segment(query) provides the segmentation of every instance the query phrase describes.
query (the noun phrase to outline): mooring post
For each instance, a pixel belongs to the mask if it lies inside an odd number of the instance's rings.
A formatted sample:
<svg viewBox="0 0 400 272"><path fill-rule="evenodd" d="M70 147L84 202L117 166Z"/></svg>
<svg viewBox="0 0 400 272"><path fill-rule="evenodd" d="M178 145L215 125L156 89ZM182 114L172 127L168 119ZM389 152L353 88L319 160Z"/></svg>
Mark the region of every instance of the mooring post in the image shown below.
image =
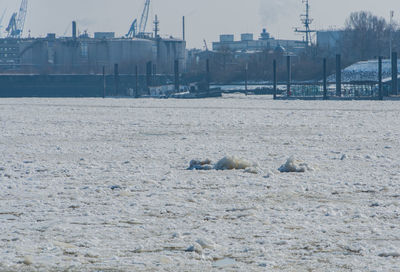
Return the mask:
<svg viewBox="0 0 400 272"><path fill-rule="evenodd" d="M146 86L148 93L149 96L150 94L150 88L152 84L152 63L150 60L148 63L147 61L146 68Z"/></svg>
<svg viewBox="0 0 400 272"><path fill-rule="evenodd" d="M135 98L138 98L139 96L139 90L138 86L139 86L138 82L139 78L138 73L138 65L136 65L135 68Z"/></svg>
<svg viewBox="0 0 400 272"><path fill-rule="evenodd" d="M152 67L152 73L153 77L152 81L154 85L155 84L156 87L158 83L157 76L157 64L153 64Z"/></svg>
<svg viewBox="0 0 400 272"><path fill-rule="evenodd" d="M379 92L378 96L379 94L379 99L382 100L383 100L383 93L382 76L382 59L381 55L378 59L378 80Z"/></svg>
<svg viewBox="0 0 400 272"><path fill-rule="evenodd" d="M274 58L273 63L273 99L275 100L277 97L277 62Z"/></svg>
<svg viewBox="0 0 400 272"><path fill-rule="evenodd" d="M179 61L177 60L175 60L174 65L175 82L175 89L178 93L180 88L179 75Z"/></svg>
<svg viewBox="0 0 400 272"><path fill-rule="evenodd" d="M341 56L342 55L338 54L336 56L336 95L337 97L341 97L342 95L342 90L341 67Z"/></svg>
<svg viewBox="0 0 400 272"><path fill-rule="evenodd" d="M115 90L115 94L118 95L119 95L119 66L116 62L116 64L114 64L114 74Z"/></svg>
<svg viewBox="0 0 400 272"><path fill-rule="evenodd" d="M398 95L398 57L397 52L392 52L392 95Z"/></svg>
<svg viewBox="0 0 400 272"><path fill-rule="evenodd" d="M326 100L328 99L327 94L327 60L325 57L323 60L323 99Z"/></svg>
<svg viewBox="0 0 400 272"><path fill-rule="evenodd" d="M291 95L291 78L292 74L291 67L291 56L287 56L287 96L290 97Z"/></svg>
<svg viewBox="0 0 400 272"><path fill-rule="evenodd" d="M103 79L103 98L107 97L106 96L106 77L105 70L105 66L102 67Z"/></svg>
<svg viewBox="0 0 400 272"><path fill-rule="evenodd" d="M245 93L247 97L248 94L248 63L246 63L245 68Z"/></svg>
<svg viewBox="0 0 400 272"><path fill-rule="evenodd" d="M206 85L207 91L208 92L210 92L210 62L208 58L206 61L206 81L207 87Z"/></svg>

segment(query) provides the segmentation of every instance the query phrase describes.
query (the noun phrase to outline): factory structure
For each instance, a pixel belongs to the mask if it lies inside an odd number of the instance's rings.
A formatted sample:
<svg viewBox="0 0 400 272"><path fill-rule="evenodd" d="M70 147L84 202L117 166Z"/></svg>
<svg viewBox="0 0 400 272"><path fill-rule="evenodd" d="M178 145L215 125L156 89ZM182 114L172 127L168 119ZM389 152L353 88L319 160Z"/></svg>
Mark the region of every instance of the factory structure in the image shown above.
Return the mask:
<svg viewBox="0 0 400 272"><path fill-rule="evenodd" d="M253 33L244 33L240 35L240 39L235 40L235 34L221 34L218 42L213 42L212 47L214 52L224 52L229 51L237 54L244 53L267 52L279 52L288 55L295 55L303 51L308 47L314 45L322 49L333 52L338 52L344 35L344 30L324 30L318 31L311 28L313 21L310 15L310 7L309 0L304 0L304 13L300 15L301 27L295 27L294 29L295 33L303 35L303 40L290 40L276 39L264 28L258 38L255 38ZM316 39L316 43L312 42Z"/></svg>
<svg viewBox="0 0 400 272"><path fill-rule="evenodd" d="M240 40L235 40L235 36L232 34L226 34L220 35L220 40L213 43L213 51L223 51L228 50L232 52L257 52L269 50L287 50L294 53L302 50L306 47L306 43L296 40L278 40L274 38L264 28L258 39L254 39L254 34L250 33L245 33L240 35Z"/></svg>
<svg viewBox="0 0 400 272"><path fill-rule="evenodd" d="M175 61L178 60L182 68L186 63L186 43L184 39L168 38L162 38L159 33L159 21L156 15L154 22L154 32L146 32L149 19L150 0L145 1L143 12L140 20L134 19L128 33L123 37L118 37L112 32L98 32L91 36L87 33L78 34L78 27L76 22L72 22L72 34L68 37L57 37L55 33L50 33L44 38L22 38L23 29L29 0L22 0L19 12L13 14L6 30L8 34L6 38L0 39L0 73L9 73L50 74L101 74L104 68L111 73L117 63L119 68L119 74L133 74L137 66L139 73L143 73L150 68L153 73L173 74Z"/></svg>
<svg viewBox="0 0 400 272"><path fill-rule="evenodd" d="M150 69L153 74L174 74L175 61L179 62L180 71L185 71L199 55L209 57L210 53L231 52L239 57L258 52L277 52L287 55L297 55L312 44L312 34L316 33L317 46L334 50L338 49L343 33L339 31L314 31L310 27L313 21L310 17L308 0L304 1L305 5L305 13L301 16L302 28L295 28L295 32L304 34L303 40L290 40L276 39L264 28L257 38L251 33L240 34L240 39L235 39L235 34L222 34L217 42L212 42L212 51L209 51L206 43L206 52L197 50L186 51L185 24L183 20L182 38L165 38L160 36L160 22L156 15L152 24L153 28L151 33L146 31L150 22L149 13L151 1L145 0L142 14L139 19L134 19L126 35L122 37L117 37L114 32L97 32L90 36L87 32L79 33L77 23L72 21L72 34L67 37L58 37L53 33L49 33L45 38L22 37L24 30L25 20L28 9L28 0L21 0L21 5L19 11L12 14L6 29L7 38L0 38L0 73L47 74L101 74L104 68L110 74L117 63L119 68L118 72L122 74L133 74L137 68L139 73L144 74ZM0 26L4 18L4 12L0 19Z"/></svg>

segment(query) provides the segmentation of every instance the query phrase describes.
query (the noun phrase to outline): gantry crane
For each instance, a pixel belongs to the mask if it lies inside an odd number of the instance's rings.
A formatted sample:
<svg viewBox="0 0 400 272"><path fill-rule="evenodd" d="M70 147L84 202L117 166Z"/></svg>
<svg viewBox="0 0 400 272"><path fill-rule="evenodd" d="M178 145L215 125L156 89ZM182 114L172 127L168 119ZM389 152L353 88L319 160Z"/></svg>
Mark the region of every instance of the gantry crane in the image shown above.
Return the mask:
<svg viewBox="0 0 400 272"><path fill-rule="evenodd" d="M22 34L24 28L26 17L27 12L28 0L22 0L20 8L18 13L13 13L9 22L9 24L6 30L8 33L7 37L12 38L20 38Z"/></svg>
<svg viewBox="0 0 400 272"><path fill-rule="evenodd" d="M144 8L142 14L139 26L139 35L141 34L143 35L145 33L148 20L148 18L150 7L150 0L146 0Z"/></svg>
<svg viewBox="0 0 400 272"><path fill-rule="evenodd" d="M150 0L146 0L139 24L138 26L138 22L137 19L134 19L133 23L132 23L128 33L127 32L126 37L130 38L137 37L145 37L146 35L146 30L148 19L150 9L150 5L151 1Z"/></svg>
<svg viewBox="0 0 400 272"><path fill-rule="evenodd" d="M0 18L0 38L2 36L1 33L2 33L1 30L3 27L3 22L5 15L7 11L7 10L6 8L3 12L2 16Z"/></svg>
<svg viewBox="0 0 400 272"><path fill-rule="evenodd" d="M126 35L127 38L131 38L136 37L137 33L137 19L134 19L133 23L132 23L128 33Z"/></svg>

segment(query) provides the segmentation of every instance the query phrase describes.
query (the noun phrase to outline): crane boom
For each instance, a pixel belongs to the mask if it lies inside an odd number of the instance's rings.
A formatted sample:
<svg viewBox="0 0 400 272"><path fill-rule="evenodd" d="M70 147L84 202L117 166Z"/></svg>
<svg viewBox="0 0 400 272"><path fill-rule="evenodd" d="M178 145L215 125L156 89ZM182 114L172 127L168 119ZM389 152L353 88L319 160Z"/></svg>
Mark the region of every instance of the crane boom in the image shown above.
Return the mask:
<svg viewBox="0 0 400 272"><path fill-rule="evenodd" d="M12 37L13 33L17 32L16 31L16 21L17 13L13 13L11 17L8 25L6 29L6 30L8 33L8 37Z"/></svg>
<svg viewBox="0 0 400 272"><path fill-rule="evenodd" d="M6 30L8 33L8 37L15 38L20 38L22 34L24 28L26 17L27 12L28 0L22 0L21 5L19 11L19 13L13 13L8 26Z"/></svg>
<svg viewBox="0 0 400 272"><path fill-rule="evenodd" d="M1 17L0 18L0 27L1 29L2 25L5 15L7 11L7 10L6 8L3 12Z"/></svg>
<svg viewBox="0 0 400 272"><path fill-rule="evenodd" d="M131 26L128 33L126 35L127 38L132 38L136 36L137 32L137 19L135 19L131 25Z"/></svg>
<svg viewBox="0 0 400 272"><path fill-rule="evenodd" d="M146 28L147 24L148 18L150 7L150 0L146 0L143 12L142 13L142 14L139 26L139 34L141 33L145 33Z"/></svg>
<svg viewBox="0 0 400 272"><path fill-rule="evenodd" d="M27 13L28 1L29 0L22 0L20 8L17 19L16 24L17 22L17 28L19 32L19 35L21 35L23 31L25 23Z"/></svg>

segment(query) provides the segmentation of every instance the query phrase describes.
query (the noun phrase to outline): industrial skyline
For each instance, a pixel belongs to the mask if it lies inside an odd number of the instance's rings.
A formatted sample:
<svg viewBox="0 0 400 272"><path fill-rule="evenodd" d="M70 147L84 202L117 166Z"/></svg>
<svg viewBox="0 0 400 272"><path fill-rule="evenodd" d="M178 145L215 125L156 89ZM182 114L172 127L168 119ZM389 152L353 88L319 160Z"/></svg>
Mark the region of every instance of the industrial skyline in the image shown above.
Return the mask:
<svg viewBox="0 0 400 272"><path fill-rule="evenodd" d="M303 5L301 0L275 0L271 1L263 0L236 1L226 0L213 1L209 0L170 0L166 1L154 0L150 12L151 19L157 14L161 22L160 27L162 35L182 36L181 17L186 15L187 27L186 36L189 48L193 47L202 48L205 40L209 43L218 40L219 33L232 33L238 37L240 33L250 32L258 35L264 26L276 38L302 38L294 33L293 28L299 25L300 16L303 12ZM62 36L71 34L70 21L77 19L80 31L87 30L90 34L99 31L115 31L119 37L125 35L128 31L133 19L139 17L143 7L144 0L117 0L113 1L97 0L85 0L84 2L76 0L65 1L43 0L30 1L26 22L24 36L26 37L29 33L33 36L44 36L48 33L55 33ZM324 29L332 27L342 27L345 20L351 11L364 10L372 10L375 14L388 18L390 10L395 10L395 20L399 18L400 12L400 2L393 0L382 0L378 6L375 0L354 0L350 1L340 0L335 1L321 0L310 0L311 15L314 19L313 28L318 29ZM7 9L2 30L4 30L12 13L18 10L20 1L10 0L1 0L0 5L1 11ZM149 31L152 25L148 25Z"/></svg>

